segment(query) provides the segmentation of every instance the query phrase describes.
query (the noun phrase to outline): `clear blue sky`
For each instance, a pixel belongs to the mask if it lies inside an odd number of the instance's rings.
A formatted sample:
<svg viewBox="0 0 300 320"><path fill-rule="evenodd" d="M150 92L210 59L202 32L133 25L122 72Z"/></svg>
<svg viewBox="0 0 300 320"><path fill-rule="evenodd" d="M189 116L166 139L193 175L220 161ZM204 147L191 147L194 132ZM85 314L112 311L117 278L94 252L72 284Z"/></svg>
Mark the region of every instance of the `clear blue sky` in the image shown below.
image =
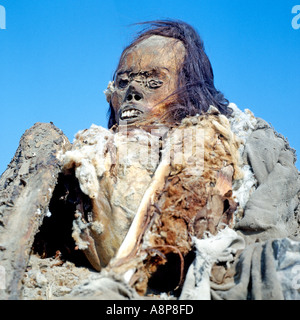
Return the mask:
<svg viewBox="0 0 300 320"><path fill-rule="evenodd" d="M207 53L212 63L215 75L216 87L223 92L230 101L236 103L240 109L248 108L271 124L280 133L288 138L291 146L297 150L300 158L299 122L300 118L300 29L296 30L292 28L292 8L296 5L300 4L300 0L247 1L235 0L162 0L158 1L130 0L0 0L0 4L6 8L6 30L0 30L0 169L0 175L5 169L16 151L21 135L36 122L52 122L64 132L72 142L76 131L90 127L92 123L106 127L107 120L106 115L108 106L103 92L112 76L122 50L132 39L138 29L129 25L136 22L164 18L181 19L194 26L204 40Z"/></svg>

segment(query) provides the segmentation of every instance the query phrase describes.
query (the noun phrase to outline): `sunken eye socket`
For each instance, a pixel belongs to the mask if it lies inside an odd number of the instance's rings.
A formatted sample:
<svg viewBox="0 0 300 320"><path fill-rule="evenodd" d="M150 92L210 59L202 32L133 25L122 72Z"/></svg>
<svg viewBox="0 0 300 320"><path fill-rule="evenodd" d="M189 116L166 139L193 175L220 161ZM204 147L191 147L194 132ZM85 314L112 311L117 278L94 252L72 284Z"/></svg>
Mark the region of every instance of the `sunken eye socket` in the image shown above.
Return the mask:
<svg viewBox="0 0 300 320"><path fill-rule="evenodd" d="M163 81L159 80L153 80L153 79L149 81L148 84L150 88L155 89L161 87L163 85Z"/></svg>
<svg viewBox="0 0 300 320"><path fill-rule="evenodd" d="M118 79L120 80L116 83L118 83L118 87L121 88L126 88L128 86L129 82L129 80L127 79Z"/></svg>
<svg viewBox="0 0 300 320"><path fill-rule="evenodd" d="M149 88L154 89L161 87L163 85L163 81L156 79L151 79L146 82ZM119 79L117 82L117 86L122 89L126 88L129 84L129 79L125 79L127 78L123 79Z"/></svg>

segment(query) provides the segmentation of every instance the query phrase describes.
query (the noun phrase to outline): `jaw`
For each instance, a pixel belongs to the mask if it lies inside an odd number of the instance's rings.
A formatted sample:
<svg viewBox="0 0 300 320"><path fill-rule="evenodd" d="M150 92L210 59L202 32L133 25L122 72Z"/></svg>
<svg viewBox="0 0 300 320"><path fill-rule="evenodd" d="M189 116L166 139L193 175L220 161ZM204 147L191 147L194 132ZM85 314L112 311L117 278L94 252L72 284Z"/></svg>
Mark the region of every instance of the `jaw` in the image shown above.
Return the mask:
<svg viewBox="0 0 300 320"><path fill-rule="evenodd" d="M118 113L118 123L123 122L129 123L133 123L142 120L144 117L144 113L143 108L138 106L132 105L125 105L127 106L122 107Z"/></svg>
<svg viewBox="0 0 300 320"><path fill-rule="evenodd" d="M138 125L147 123L151 123L155 122L157 117L147 105L135 104L127 104L123 106L122 106L118 112L117 115L117 123L120 125L127 125L125 124L132 125Z"/></svg>
<svg viewBox="0 0 300 320"><path fill-rule="evenodd" d="M159 123L164 123L166 119L164 118L165 107L156 107L151 109L142 105L133 104L127 105L121 107L117 113L117 117L116 120L119 125L127 125L125 124L141 125Z"/></svg>

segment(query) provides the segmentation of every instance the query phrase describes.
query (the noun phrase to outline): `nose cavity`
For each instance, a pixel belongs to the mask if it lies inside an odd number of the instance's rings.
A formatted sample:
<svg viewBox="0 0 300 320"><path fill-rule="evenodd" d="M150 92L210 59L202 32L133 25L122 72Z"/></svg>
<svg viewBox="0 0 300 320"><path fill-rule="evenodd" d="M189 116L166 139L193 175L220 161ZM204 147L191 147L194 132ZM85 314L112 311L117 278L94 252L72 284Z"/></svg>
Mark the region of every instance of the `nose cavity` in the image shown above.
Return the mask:
<svg viewBox="0 0 300 320"><path fill-rule="evenodd" d="M142 100L143 96L142 94L138 92L134 92L130 91L127 95L126 97L126 101L129 102L139 101Z"/></svg>

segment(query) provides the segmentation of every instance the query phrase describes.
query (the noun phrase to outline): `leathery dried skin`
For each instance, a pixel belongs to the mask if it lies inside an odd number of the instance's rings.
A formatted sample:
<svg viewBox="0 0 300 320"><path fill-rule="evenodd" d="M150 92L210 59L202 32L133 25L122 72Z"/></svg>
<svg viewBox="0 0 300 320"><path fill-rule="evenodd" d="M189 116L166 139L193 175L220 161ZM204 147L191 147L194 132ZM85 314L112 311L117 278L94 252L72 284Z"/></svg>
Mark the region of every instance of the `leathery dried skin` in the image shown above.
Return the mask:
<svg viewBox="0 0 300 320"><path fill-rule="evenodd" d="M185 119L179 127L170 132L168 142L164 150L162 160L144 197L126 237L114 259L109 263L109 268L120 274L124 274L128 282L143 296L147 291L148 281L160 264L165 264L167 260L166 256L171 252L177 254L183 263L185 255L192 250L191 235L201 239L207 231L213 235L226 226L233 227L234 215L237 205L232 196L232 181L244 177L240 168L239 141L232 132L227 118L221 115L205 115ZM189 140L189 147L192 152L184 161L178 164L175 160L177 153L173 151L179 146L178 137L183 136L188 128L193 128L203 133L201 141L202 145L202 166L195 147L199 140L193 141ZM184 149L184 139L182 139L182 146ZM184 275L179 276L182 282ZM163 186L160 181L164 181Z"/></svg>
<svg viewBox="0 0 300 320"><path fill-rule="evenodd" d="M142 130L134 129L130 131L122 130L114 134L103 128L94 125L89 129L78 133L72 149L63 156L65 172L75 169L75 174L79 181L81 190L91 198L92 212L89 216L89 220L84 219L84 207L79 204L77 210L82 213L80 229L76 223L73 236L77 244L87 244L83 249L88 259L95 269L101 270L115 255L127 233L138 207L156 169L159 159L159 152L153 152L146 158L150 145L152 151L159 149L159 139Z"/></svg>

